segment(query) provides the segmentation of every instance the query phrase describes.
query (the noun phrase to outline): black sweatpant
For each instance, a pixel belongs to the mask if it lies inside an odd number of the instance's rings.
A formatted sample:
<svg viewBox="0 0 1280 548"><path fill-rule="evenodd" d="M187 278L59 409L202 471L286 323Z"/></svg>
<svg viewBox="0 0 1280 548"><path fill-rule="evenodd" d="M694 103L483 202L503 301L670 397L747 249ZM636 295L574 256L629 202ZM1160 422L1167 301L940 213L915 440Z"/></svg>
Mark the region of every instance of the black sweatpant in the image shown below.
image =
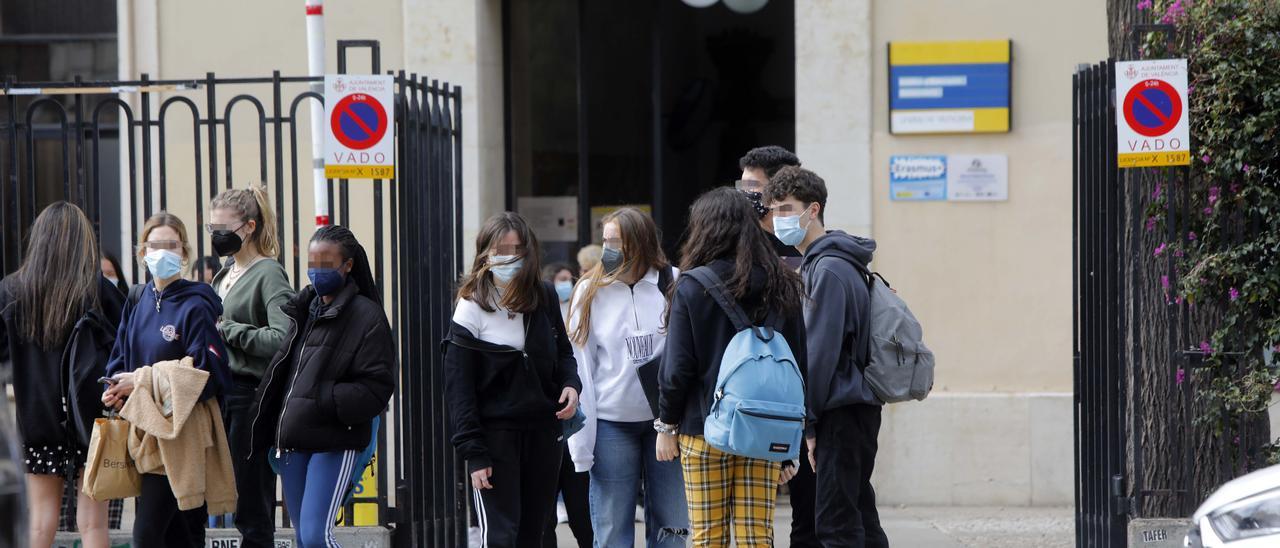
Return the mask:
<svg viewBox="0 0 1280 548"><path fill-rule="evenodd" d="M870 481L878 448L878 437L881 421L881 406L869 405L851 405L826 411L817 426L816 475L816 532L824 548L879 548L888 546L888 540L881 526L875 502L875 494Z"/></svg>
<svg viewBox="0 0 1280 548"><path fill-rule="evenodd" d="M815 524L816 477L808 460L808 450L807 443L802 443L797 474L789 483L790 497L790 503L792 507L792 526L789 545L793 548L821 548L821 544L818 540Z"/></svg>
<svg viewBox="0 0 1280 548"><path fill-rule="evenodd" d="M142 474L141 479L141 492L135 501L136 507L131 547L136 548L203 548L205 544L205 528L208 517L206 506L186 511L179 510L167 476L155 474Z"/></svg>
<svg viewBox="0 0 1280 548"><path fill-rule="evenodd" d="M246 548L272 548L274 544L274 514L276 487L276 477L267 460L266 451L258 450L250 461L252 419L250 412L258 382L251 377L236 375L231 389L227 391L224 417L233 465L238 496L235 517L235 525L243 537L241 547Z"/></svg>
<svg viewBox="0 0 1280 548"><path fill-rule="evenodd" d="M562 457L559 479L559 492L563 497L566 508L570 528L579 548L590 548L594 545L591 523L589 492L589 472L578 473L575 470L566 444ZM557 548L556 529L558 522L555 512L550 512L547 529L544 535L543 548Z"/></svg>
<svg viewBox="0 0 1280 548"><path fill-rule="evenodd" d="M485 540L484 545L491 548L525 548L541 546L549 515L555 516L555 500L564 445L563 432L558 426L553 429L523 431L519 430L490 430L485 433L493 470L489 481L493 488L478 490L473 494L477 517Z"/></svg>

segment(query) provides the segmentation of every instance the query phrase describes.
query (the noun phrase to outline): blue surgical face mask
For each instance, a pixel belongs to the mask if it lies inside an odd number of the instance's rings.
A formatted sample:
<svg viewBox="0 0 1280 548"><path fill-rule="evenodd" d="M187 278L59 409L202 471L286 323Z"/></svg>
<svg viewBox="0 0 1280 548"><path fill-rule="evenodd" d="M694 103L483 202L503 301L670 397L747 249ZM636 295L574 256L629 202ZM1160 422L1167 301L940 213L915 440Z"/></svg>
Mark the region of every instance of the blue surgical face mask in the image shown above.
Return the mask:
<svg viewBox="0 0 1280 548"><path fill-rule="evenodd" d="M784 217L775 215L773 219L774 235L784 244L790 246L795 246L802 242L807 232L808 222L802 227L800 221L804 214Z"/></svg>
<svg viewBox="0 0 1280 548"><path fill-rule="evenodd" d="M180 274L182 265L182 260L180 255L168 250L158 249L160 250L151 250L147 252L144 259L147 266L153 277L158 280L166 280L174 277Z"/></svg>
<svg viewBox="0 0 1280 548"><path fill-rule="evenodd" d="M327 296L335 294L345 287L345 278L338 269L332 268L308 268L308 278L319 296Z"/></svg>
<svg viewBox="0 0 1280 548"><path fill-rule="evenodd" d="M570 300L572 296L573 286L573 282L569 281L560 281L555 283L555 288L560 301L561 302L566 302Z"/></svg>
<svg viewBox="0 0 1280 548"><path fill-rule="evenodd" d="M503 284L510 283L523 267L523 258L515 255L494 255L490 257L490 271Z"/></svg>

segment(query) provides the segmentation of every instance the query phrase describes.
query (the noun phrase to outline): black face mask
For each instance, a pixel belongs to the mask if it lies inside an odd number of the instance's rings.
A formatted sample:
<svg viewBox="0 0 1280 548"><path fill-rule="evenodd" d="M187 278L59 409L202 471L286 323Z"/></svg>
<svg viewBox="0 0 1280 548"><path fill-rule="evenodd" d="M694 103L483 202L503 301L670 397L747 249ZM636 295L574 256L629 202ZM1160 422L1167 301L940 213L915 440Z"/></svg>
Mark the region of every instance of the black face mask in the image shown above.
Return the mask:
<svg viewBox="0 0 1280 548"><path fill-rule="evenodd" d="M240 251L243 244L242 238L232 230L223 230L214 230L211 237L213 249L218 256L223 257L232 255Z"/></svg>
<svg viewBox="0 0 1280 548"><path fill-rule="evenodd" d="M619 269L623 266L624 258L622 251L611 248L604 248L602 252L601 261L603 267L606 274L617 274Z"/></svg>
<svg viewBox="0 0 1280 548"><path fill-rule="evenodd" d="M762 203L763 197L761 192L746 191L745 193L751 202L753 207L756 211L760 219L762 219L768 214L768 208Z"/></svg>

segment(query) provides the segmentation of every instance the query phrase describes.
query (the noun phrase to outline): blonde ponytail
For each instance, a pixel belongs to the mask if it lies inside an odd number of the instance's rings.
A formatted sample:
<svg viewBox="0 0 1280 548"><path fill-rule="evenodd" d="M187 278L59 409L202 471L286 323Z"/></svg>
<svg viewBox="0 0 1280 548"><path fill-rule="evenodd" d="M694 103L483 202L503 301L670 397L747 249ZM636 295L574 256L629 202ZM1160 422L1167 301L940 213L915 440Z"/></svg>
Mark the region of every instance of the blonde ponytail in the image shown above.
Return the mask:
<svg viewBox="0 0 1280 548"><path fill-rule="evenodd" d="M274 259L278 257L280 249L277 232L277 228L275 216L266 187L262 184L255 184L250 187L256 202L259 214L258 227L253 236L256 246L261 254Z"/></svg>

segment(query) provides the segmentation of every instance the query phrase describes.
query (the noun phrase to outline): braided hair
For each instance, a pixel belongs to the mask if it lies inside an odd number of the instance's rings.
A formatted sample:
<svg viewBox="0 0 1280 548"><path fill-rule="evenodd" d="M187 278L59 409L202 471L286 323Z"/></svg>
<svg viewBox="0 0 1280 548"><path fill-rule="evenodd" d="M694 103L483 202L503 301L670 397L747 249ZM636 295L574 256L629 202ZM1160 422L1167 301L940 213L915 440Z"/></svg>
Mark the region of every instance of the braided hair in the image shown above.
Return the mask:
<svg viewBox="0 0 1280 548"><path fill-rule="evenodd" d="M382 296L373 277L366 251L349 229L339 225L330 225L319 228L311 238L311 242L326 242L334 244L340 247L343 258L353 260L353 267L348 277L357 284L360 294L382 305Z"/></svg>

